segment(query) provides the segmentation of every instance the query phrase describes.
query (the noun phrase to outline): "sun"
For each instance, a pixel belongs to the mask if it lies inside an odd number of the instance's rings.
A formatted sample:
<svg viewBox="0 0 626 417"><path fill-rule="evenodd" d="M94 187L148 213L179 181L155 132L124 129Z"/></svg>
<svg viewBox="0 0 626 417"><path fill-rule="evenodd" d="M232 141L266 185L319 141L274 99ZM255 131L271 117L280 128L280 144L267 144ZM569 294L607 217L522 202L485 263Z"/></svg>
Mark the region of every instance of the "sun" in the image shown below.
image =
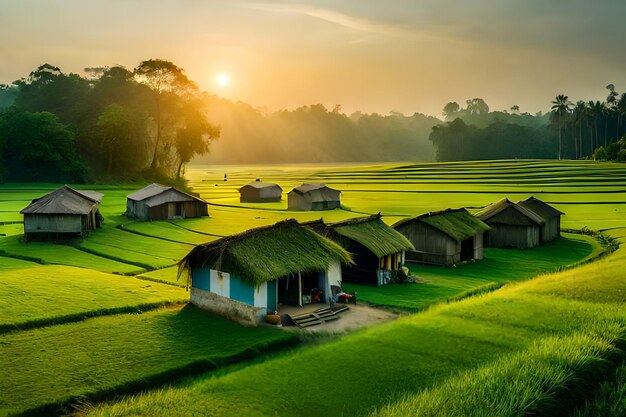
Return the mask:
<svg viewBox="0 0 626 417"><path fill-rule="evenodd" d="M226 87L230 85L231 81L230 77L226 74L224 73L220 73L216 78L216 82L219 86L224 87Z"/></svg>

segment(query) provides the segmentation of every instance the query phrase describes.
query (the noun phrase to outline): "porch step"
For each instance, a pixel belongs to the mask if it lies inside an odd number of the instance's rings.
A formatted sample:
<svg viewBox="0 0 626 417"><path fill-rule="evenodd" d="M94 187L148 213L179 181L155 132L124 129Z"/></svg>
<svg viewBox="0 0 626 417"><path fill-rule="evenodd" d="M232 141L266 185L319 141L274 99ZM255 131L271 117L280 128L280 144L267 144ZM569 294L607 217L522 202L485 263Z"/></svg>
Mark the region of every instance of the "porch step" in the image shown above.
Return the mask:
<svg viewBox="0 0 626 417"><path fill-rule="evenodd" d="M334 311L327 307L322 308L314 311L314 312L297 315L290 316L295 325L301 328L317 325L340 318L337 313L348 309L347 306L338 311Z"/></svg>

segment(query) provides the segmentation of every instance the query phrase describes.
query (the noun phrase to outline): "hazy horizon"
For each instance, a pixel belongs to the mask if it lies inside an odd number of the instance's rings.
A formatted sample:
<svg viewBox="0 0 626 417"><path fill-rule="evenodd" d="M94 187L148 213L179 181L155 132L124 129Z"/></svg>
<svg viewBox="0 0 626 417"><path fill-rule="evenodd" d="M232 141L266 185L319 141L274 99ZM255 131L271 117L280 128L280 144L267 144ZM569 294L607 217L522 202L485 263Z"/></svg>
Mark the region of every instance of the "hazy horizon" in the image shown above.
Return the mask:
<svg viewBox="0 0 626 417"><path fill-rule="evenodd" d="M318 102L332 109L338 103L347 114L358 111L386 114L394 110L408 115L418 112L439 117L444 104L454 100L463 106L467 98L482 97L494 111L519 105L522 112L547 111L555 94L563 93L574 99L605 99L607 83L614 83L618 91L626 90L625 58L619 51L626 37L619 27L626 12L626 2L604 0L602 8L595 3L579 1L528 2L448 1L399 1L391 3L349 1L263 2L239 0L228 2L187 0L83 2L76 0L42 1L26 0L18 2L5 1L0 11L0 34L5 41L0 46L0 82L8 83L25 76L44 61L60 67L63 71L81 73L84 67L122 64L130 69L146 58L168 59L183 67L200 88L216 95L271 110L290 109ZM230 86L215 82L220 73L230 77Z"/></svg>

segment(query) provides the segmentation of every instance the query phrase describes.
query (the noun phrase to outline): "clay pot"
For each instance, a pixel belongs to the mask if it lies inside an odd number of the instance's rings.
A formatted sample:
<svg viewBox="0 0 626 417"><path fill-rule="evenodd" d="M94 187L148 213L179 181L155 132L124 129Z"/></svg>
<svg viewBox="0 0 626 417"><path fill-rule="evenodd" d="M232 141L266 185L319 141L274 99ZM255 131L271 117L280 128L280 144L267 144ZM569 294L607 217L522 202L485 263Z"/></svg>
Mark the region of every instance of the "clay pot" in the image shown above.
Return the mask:
<svg viewBox="0 0 626 417"><path fill-rule="evenodd" d="M266 322L276 325L281 323L281 319L280 315L274 314L267 314L265 318Z"/></svg>

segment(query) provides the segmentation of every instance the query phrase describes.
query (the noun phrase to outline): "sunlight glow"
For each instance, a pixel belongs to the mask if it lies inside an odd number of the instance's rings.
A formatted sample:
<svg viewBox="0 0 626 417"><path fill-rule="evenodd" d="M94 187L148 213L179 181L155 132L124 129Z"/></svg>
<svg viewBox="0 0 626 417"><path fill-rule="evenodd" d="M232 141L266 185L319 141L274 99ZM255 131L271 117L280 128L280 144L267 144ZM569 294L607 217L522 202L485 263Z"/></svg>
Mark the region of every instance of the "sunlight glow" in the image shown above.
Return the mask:
<svg viewBox="0 0 626 417"><path fill-rule="evenodd" d="M226 87L230 85L231 81L230 77L226 74L222 73L216 77L216 82L219 86Z"/></svg>

